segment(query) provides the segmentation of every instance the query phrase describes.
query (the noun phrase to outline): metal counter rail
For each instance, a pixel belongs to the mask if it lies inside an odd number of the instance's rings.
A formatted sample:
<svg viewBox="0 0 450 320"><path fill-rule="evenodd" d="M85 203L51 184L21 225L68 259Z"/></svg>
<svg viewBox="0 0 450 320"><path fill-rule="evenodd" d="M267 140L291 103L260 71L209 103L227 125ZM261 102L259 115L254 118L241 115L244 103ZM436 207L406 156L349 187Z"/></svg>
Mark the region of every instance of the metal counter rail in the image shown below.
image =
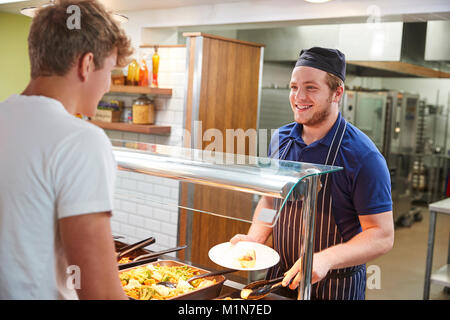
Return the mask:
<svg viewBox="0 0 450 320"><path fill-rule="evenodd" d="M247 166L244 170L237 165L211 165L198 161L179 158L166 157L147 153L141 153L134 151L129 151L125 148L113 147L113 153L120 169L125 170L184 181L229 189L278 198L284 198L295 184L302 178L313 172L306 172L296 177L290 176L276 175L273 169L250 170Z"/></svg>

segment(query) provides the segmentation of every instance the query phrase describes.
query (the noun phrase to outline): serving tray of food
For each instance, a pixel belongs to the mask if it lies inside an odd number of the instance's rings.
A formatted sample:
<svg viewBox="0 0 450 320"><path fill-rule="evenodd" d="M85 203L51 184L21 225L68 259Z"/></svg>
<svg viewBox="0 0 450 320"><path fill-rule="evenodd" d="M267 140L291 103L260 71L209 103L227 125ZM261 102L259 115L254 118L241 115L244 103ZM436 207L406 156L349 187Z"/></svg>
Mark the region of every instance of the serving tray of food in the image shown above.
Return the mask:
<svg viewBox="0 0 450 320"><path fill-rule="evenodd" d="M209 273L209 271L188 265L177 261L169 260L161 260L122 270L118 274L125 292L130 299L141 300L196 300L213 299L219 296L224 282L226 278L222 275L217 275L199 279L189 282L190 278L202 274Z"/></svg>

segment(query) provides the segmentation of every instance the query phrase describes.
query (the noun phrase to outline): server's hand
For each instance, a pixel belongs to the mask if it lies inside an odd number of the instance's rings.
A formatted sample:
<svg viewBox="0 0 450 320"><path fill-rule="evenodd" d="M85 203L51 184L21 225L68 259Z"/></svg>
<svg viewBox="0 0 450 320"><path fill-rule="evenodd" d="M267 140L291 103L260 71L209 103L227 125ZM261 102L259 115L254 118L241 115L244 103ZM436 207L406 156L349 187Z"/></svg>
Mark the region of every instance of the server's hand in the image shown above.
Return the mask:
<svg viewBox="0 0 450 320"><path fill-rule="evenodd" d="M326 276L330 269L330 264L320 252L314 254L313 260L312 275L312 284L313 284L321 280ZM287 286L292 278L295 277L289 288L293 290L297 288L299 284L300 280L300 274L299 272L301 268L302 263L300 258L289 271L285 272L284 277L282 284L285 288Z"/></svg>

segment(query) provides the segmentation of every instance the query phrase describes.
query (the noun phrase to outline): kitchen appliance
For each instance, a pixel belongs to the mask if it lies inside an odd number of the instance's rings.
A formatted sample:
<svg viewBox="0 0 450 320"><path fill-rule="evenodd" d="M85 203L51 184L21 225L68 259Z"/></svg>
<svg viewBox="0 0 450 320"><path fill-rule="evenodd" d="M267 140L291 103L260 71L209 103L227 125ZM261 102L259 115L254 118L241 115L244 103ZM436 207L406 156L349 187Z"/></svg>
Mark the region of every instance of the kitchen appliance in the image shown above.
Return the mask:
<svg viewBox="0 0 450 320"><path fill-rule="evenodd" d="M448 123L448 110L442 105L436 105L428 104L425 100L421 100L419 107L419 112L416 142L416 156L414 160L412 176L413 199L414 203L423 204L427 204L441 199L445 194L445 188L442 183L448 179L444 169L446 165L446 157L444 153L447 139Z"/></svg>
<svg viewBox="0 0 450 320"><path fill-rule="evenodd" d="M412 224L413 218L410 212L412 199L411 175L416 147L416 140L419 106L419 95L397 91L381 90L376 91L362 90L348 90L344 94L340 107L343 117L362 131L371 139L386 159L391 176L391 183L394 221L399 225L408 226Z"/></svg>

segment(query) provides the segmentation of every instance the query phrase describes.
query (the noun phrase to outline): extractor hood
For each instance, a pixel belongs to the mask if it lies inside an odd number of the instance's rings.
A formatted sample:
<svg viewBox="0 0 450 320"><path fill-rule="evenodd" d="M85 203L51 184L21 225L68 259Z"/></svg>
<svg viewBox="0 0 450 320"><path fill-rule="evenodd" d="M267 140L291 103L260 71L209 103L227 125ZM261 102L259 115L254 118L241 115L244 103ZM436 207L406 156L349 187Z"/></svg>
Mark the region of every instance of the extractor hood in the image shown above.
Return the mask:
<svg viewBox="0 0 450 320"><path fill-rule="evenodd" d="M238 39L257 42L266 44L265 51L265 61L295 61L301 49L316 46L337 48L345 53L348 66L347 72L361 76L394 77L417 77L450 78L450 51L448 39L450 25L449 21L430 21L426 22L412 22L408 23L400 22L342 24L314 25L268 29L244 30L238 30Z"/></svg>
<svg viewBox="0 0 450 320"><path fill-rule="evenodd" d="M348 62L352 67L364 67L360 70L360 75L367 75L374 70L383 71L386 76L408 76L419 77L442 78L450 78L450 51L448 42L448 29L445 35L445 28L449 29L450 25L445 21L431 21L429 22L423 22L403 23L403 28L401 42L400 59L397 61L374 61L368 60L358 61L352 60Z"/></svg>

